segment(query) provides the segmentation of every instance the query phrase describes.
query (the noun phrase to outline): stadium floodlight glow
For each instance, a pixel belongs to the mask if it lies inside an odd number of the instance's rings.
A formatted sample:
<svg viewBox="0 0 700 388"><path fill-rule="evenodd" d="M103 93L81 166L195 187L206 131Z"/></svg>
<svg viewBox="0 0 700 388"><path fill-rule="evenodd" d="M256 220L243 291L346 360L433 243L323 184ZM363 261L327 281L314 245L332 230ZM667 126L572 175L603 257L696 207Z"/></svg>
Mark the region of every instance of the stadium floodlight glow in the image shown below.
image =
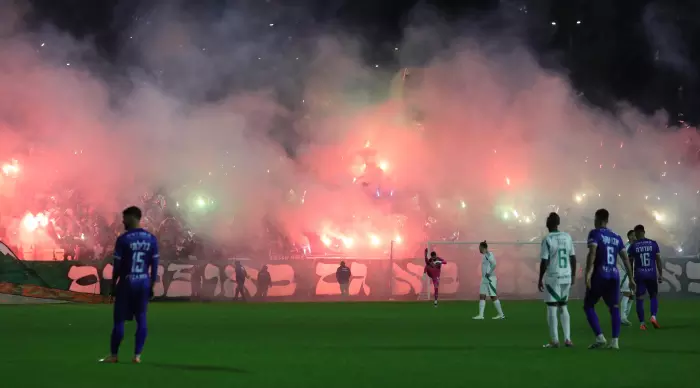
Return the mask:
<svg viewBox="0 0 700 388"><path fill-rule="evenodd" d="M656 221L660 223L665 221L665 216L664 214L657 211L652 211L652 215Z"/></svg>
<svg viewBox="0 0 700 388"><path fill-rule="evenodd" d="M48 217L42 213L39 213L35 215L31 213L27 213L23 218L21 222L23 228L29 232L32 232L41 227L42 228L46 227L49 223Z"/></svg>
<svg viewBox="0 0 700 388"><path fill-rule="evenodd" d="M17 160L13 159L11 163L4 163L2 166L2 171L5 176L9 176L16 177L18 174L20 169Z"/></svg>
<svg viewBox="0 0 700 388"><path fill-rule="evenodd" d="M331 240L330 238L324 235L322 236L321 237L321 242L327 247L329 247L330 246L332 241Z"/></svg>
<svg viewBox="0 0 700 388"><path fill-rule="evenodd" d="M379 246L381 242L378 236L376 235L370 235L370 242L372 246Z"/></svg>

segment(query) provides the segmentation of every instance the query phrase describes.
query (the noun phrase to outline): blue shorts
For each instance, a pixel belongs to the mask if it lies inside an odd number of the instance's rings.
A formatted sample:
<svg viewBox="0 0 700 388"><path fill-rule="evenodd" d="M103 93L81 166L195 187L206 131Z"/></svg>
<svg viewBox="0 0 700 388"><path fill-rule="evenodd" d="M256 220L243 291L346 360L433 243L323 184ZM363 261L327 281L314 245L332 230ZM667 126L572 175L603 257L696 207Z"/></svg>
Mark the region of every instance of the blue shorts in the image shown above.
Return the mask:
<svg viewBox="0 0 700 388"><path fill-rule="evenodd" d="M641 277L635 276L636 290L636 296L640 297L644 296L648 291L650 297L655 297L658 293L658 282L657 278L653 278Z"/></svg>
<svg viewBox="0 0 700 388"><path fill-rule="evenodd" d="M618 304L620 299L620 295L619 278L603 279L594 276L591 282L591 288L586 290L584 301L584 307L592 307L602 298L608 307L612 307Z"/></svg>
<svg viewBox="0 0 700 388"><path fill-rule="evenodd" d="M127 321L132 321L135 316L146 313L148 303L150 299L150 287L143 287L133 288L129 287L124 289L118 290L115 297L114 306L114 322Z"/></svg>

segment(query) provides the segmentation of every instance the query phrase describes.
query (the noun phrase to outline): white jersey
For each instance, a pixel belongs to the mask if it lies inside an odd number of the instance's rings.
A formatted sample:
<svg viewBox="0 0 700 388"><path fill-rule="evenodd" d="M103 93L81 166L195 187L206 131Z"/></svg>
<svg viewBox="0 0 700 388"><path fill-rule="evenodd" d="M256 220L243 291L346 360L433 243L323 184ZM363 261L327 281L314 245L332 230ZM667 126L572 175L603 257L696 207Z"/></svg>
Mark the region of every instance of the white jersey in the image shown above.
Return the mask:
<svg viewBox="0 0 700 388"><path fill-rule="evenodd" d="M570 257L575 255L573 240L569 234L564 232L552 232L545 236L542 241L540 258L549 262L547 267L546 274L547 280L565 281L569 281L572 275L572 271L570 263Z"/></svg>
<svg viewBox="0 0 700 388"><path fill-rule="evenodd" d="M492 274L496 266L496 262L495 257L492 252L488 252L482 255L482 278L486 278L486 275ZM494 273L491 277L495 277Z"/></svg>
<svg viewBox="0 0 700 388"><path fill-rule="evenodd" d="M627 277L627 272L622 260L618 260L617 263L620 278L622 279ZM626 243L624 249L626 253L631 245L630 241L629 243Z"/></svg>

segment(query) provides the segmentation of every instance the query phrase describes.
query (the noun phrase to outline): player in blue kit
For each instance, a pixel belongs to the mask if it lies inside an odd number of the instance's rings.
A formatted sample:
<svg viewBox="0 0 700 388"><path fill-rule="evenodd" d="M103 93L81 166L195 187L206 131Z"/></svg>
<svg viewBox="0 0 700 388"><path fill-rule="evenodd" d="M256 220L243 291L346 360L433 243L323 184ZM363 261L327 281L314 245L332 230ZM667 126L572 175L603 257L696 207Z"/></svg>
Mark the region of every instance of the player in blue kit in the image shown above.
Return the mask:
<svg viewBox="0 0 700 388"><path fill-rule="evenodd" d="M140 227L142 212L138 207L129 207L123 211L123 222L126 232L118 237L115 245L112 290L112 294L115 298L114 303L113 328L111 336L111 352L110 356L99 361L107 363L118 363L118 351L124 335L125 321L136 320L137 325L133 363L141 363L141 355L147 335L146 313L148 302L153 296L153 288L157 278L159 255L157 241L154 235Z"/></svg>
<svg viewBox="0 0 700 388"><path fill-rule="evenodd" d="M645 230L643 225L637 225L634 230L636 241L629 246L628 252L634 263L634 278L637 285L636 294L636 309L640 324L640 329L647 330L645 322L644 305L644 295L648 292L650 299L650 304L651 316L650 321L655 328L660 328L656 316L658 312L658 284L662 282L662 265L659 246L656 241L645 238Z"/></svg>
<svg viewBox="0 0 700 388"><path fill-rule="evenodd" d="M584 309L588 322L597 338L589 348L594 349L604 347L607 343L601 329L598 317L595 311L595 306L601 297L610 310L612 325L612 340L609 348L619 349L619 337L621 325L621 318L619 304L620 289L619 285L620 279L616 261L619 255L627 272L631 273L630 263L624 248L624 243L620 236L607 228L610 213L605 209L598 209L595 214L595 229L591 230L588 237L588 243L589 251L586 264L586 292L584 300ZM635 289L635 283L630 279L630 288Z"/></svg>

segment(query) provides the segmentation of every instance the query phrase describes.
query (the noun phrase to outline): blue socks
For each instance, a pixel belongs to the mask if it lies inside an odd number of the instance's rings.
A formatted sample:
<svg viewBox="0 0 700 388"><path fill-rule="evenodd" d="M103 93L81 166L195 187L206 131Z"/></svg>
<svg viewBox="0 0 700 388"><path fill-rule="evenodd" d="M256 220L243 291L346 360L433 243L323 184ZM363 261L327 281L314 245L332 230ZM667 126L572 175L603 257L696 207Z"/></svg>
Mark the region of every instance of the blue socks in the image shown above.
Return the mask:
<svg viewBox="0 0 700 388"><path fill-rule="evenodd" d="M619 338L621 327L621 318L619 305L614 307L610 308L612 328L612 338L615 339L615 338Z"/></svg>
<svg viewBox="0 0 700 388"><path fill-rule="evenodd" d="M147 326L146 313L141 313L136 316L137 327L135 337L135 355L139 355L142 353L147 336ZM114 356L118 355L119 349L124 336L125 328L125 324L124 320L119 322L114 322L113 329L111 335L110 347L111 355Z"/></svg>
<svg viewBox="0 0 700 388"><path fill-rule="evenodd" d="M137 327L135 337L135 355L140 355L143 350L147 335L147 331L146 312L136 315Z"/></svg>
<svg viewBox="0 0 700 388"><path fill-rule="evenodd" d="M602 334L602 329L601 331L599 320L594 308L595 307L585 307L584 309L586 317L591 328L596 336L598 336Z"/></svg>
<svg viewBox="0 0 700 388"><path fill-rule="evenodd" d="M115 356L118 354L119 348L124 336L124 320L119 322L114 322L113 329L111 335L110 347L111 355Z"/></svg>

